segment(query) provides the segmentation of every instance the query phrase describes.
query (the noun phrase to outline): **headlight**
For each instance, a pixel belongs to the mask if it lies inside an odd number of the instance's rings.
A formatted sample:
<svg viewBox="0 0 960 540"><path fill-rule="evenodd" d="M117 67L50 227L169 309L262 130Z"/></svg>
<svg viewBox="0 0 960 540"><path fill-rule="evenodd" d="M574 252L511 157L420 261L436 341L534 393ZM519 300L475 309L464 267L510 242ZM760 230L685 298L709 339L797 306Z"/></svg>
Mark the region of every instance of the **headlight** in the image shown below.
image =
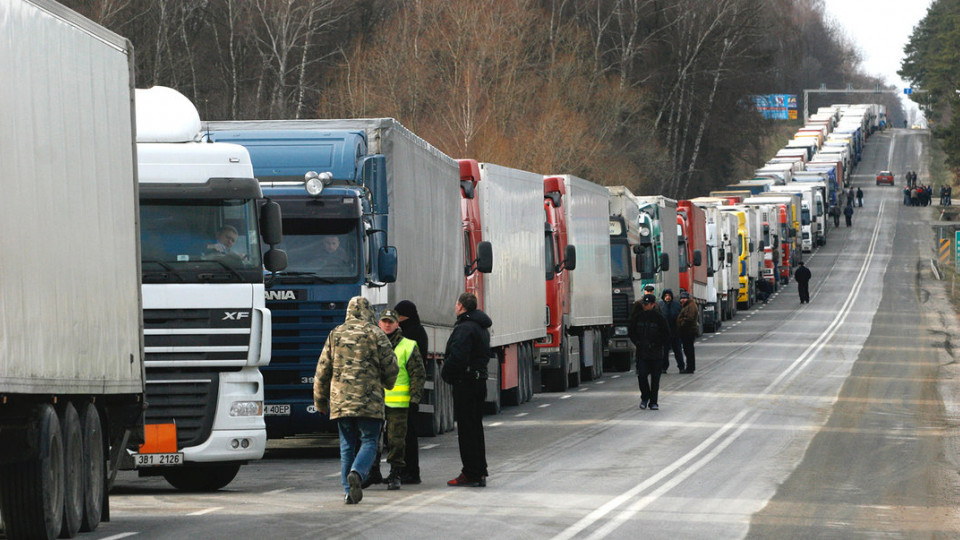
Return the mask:
<svg viewBox="0 0 960 540"><path fill-rule="evenodd" d="M704 306L704 311L707 312L711 312L715 311L715 306L711 305L706 305L708 306Z"/></svg>
<svg viewBox="0 0 960 540"><path fill-rule="evenodd" d="M649 236L650 232L650 228L646 226L641 226L639 229L639 234L642 236Z"/></svg>
<svg viewBox="0 0 960 540"><path fill-rule="evenodd" d="M614 331L616 336L627 336L628 334L628 327L619 326L615 327Z"/></svg>
<svg viewBox="0 0 960 540"><path fill-rule="evenodd" d="M230 416L262 416L262 401L238 401L232 403L229 413Z"/></svg>

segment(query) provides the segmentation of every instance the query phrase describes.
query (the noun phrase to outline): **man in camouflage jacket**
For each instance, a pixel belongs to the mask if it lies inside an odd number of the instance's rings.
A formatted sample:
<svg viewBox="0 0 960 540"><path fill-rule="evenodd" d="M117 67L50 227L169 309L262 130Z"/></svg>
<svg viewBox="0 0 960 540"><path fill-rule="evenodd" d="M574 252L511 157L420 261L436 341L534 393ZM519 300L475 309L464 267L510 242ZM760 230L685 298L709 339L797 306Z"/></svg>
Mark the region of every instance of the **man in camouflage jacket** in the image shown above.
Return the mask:
<svg viewBox="0 0 960 540"><path fill-rule="evenodd" d="M393 348L388 338L377 325L372 307L366 298L356 296L349 301L345 322L330 333L319 358L314 381L314 401L317 411L337 421L340 435L341 459L341 479L347 504L358 504L362 498L362 481L368 475L376 455L378 441L384 418L384 390L393 388L399 369Z"/></svg>

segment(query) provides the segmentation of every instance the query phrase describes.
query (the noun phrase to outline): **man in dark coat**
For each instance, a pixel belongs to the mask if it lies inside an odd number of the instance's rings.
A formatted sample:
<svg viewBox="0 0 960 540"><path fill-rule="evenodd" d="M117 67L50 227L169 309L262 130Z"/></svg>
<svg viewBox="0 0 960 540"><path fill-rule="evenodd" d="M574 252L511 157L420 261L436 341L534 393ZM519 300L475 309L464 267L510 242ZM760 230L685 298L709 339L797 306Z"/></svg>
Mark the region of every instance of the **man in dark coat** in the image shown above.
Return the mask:
<svg viewBox="0 0 960 540"><path fill-rule="evenodd" d="M682 307L681 311L678 317L678 332L682 345L685 361L686 369L680 371L681 373L688 374L693 374L695 370L696 365L694 343L699 331L699 319L700 321L699 308L696 302L691 298L688 292L682 291L679 296Z"/></svg>
<svg viewBox="0 0 960 540"><path fill-rule="evenodd" d="M799 295L801 303L809 303L809 298L810 300L808 285L812 276L810 270L805 266L803 262L799 262L798 267L794 273L794 278L797 282Z"/></svg>
<svg viewBox="0 0 960 540"><path fill-rule="evenodd" d="M669 335L669 329L666 321L662 314L656 309L656 296L647 293L641 299L631 314L628 334L636 349L636 369L641 397L640 409L659 410L658 395L664 344Z"/></svg>
<svg viewBox="0 0 960 540"><path fill-rule="evenodd" d="M488 473L485 455L485 445L482 422L483 407L486 396L487 363L490 357L489 344L490 340L489 329L493 322L483 311L479 310L476 296L471 293L462 293L456 304L457 322L446 344L445 359L441 373L442 379L453 386L454 415L457 426L458 441L462 464L461 475L447 482L449 486L485 487Z"/></svg>
<svg viewBox="0 0 960 540"><path fill-rule="evenodd" d="M852 226L852 217L854 213L853 205L849 205L845 207L843 212L844 214L846 226L848 227Z"/></svg>
<svg viewBox="0 0 960 540"><path fill-rule="evenodd" d="M684 358L682 350L682 346L677 327L677 319L682 308L679 302L675 300L671 289L665 289L661 295L661 301L657 304L659 310L666 320L669 330L669 336L663 349L662 366L662 373L666 373L669 367L669 353L672 348L678 368L681 373L685 368Z"/></svg>
<svg viewBox="0 0 960 540"><path fill-rule="evenodd" d="M857 206L862 208L862 204L863 194L862 190L859 186L856 191Z"/></svg>
<svg viewBox="0 0 960 540"><path fill-rule="evenodd" d="M415 341L424 363L425 368L433 362L428 356L429 352L429 343L427 334L421 323L416 305L410 300L402 300L394 307L399 317L399 324L404 336ZM416 429L416 420L418 413L418 404L410 403L406 439L405 459L406 463L400 483L408 485L421 483L419 461L419 450L418 437Z"/></svg>

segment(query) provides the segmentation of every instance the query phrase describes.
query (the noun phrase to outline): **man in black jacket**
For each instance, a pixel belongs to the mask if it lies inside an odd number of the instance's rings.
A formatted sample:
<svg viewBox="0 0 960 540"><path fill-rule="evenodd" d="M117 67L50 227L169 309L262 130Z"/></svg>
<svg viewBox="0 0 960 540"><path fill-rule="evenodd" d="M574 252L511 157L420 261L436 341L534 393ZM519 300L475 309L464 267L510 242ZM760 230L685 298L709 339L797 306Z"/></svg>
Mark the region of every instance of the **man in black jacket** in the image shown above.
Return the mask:
<svg viewBox="0 0 960 540"><path fill-rule="evenodd" d="M490 356L489 346L490 340L489 329L493 322L485 313L477 308L477 297L471 293L462 293L456 304L457 322L446 344L444 364L441 373L442 379L453 386L454 415L457 426L459 448L463 467L460 476L447 482L449 486L485 487L488 475L482 421L484 403L486 396L487 363Z"/></svg>
<svg viewBox="0 0 960 540"><path fill-rule="evenodd" d="M648 294L643 296L639 303L639 307L635 307L631 315L628 333L636 348L636 369L641 397L640 409L658 410L658 395L661 370L661 365L665 339L669 339L669 331L666 320L656 308L656 297Z"/></svg>
<svg viewBox="0 0 960 540"><path fill-rule="evenodd" d="M812 275L809 269L805 266L803 262L799 262L797 268L794 273L794 278L797 282L798 286L798 291L801 303L809 303L810 298L809 291L809 280L811 279Z"/></svg>
<svg viewBox="0 0 960 540"><path fill-rule="evenodd" d="M426 368L434 361L429 359L428 338L427 334L421 323L416 305L410 300L401 300L394 308L399 316L399 324L404 336L415 341ZM418 413L418 405L411 403L409 410L406 437L405 460L406 464L400 482L405 485L416 484L421 484L419 461L419 454L418 435L416 429L416 420Z"/></svg>

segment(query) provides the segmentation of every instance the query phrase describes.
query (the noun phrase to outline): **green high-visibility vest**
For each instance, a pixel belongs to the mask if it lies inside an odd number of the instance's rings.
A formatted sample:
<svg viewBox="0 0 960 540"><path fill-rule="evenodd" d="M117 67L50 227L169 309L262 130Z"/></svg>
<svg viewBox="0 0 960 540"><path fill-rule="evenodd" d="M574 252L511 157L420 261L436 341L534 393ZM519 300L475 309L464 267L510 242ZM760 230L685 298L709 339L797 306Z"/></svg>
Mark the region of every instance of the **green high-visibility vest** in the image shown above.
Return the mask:
<svg viewBox="0 0 960 540"><path fill-rule="evenodd" d="M402 338L394 349L398 361L399 371L395 384L393 388L385 391L385 406L393 408L409 408L410 398L410 381L406 366L407 361L416 346L416 342L407 338Z"/></svg>

